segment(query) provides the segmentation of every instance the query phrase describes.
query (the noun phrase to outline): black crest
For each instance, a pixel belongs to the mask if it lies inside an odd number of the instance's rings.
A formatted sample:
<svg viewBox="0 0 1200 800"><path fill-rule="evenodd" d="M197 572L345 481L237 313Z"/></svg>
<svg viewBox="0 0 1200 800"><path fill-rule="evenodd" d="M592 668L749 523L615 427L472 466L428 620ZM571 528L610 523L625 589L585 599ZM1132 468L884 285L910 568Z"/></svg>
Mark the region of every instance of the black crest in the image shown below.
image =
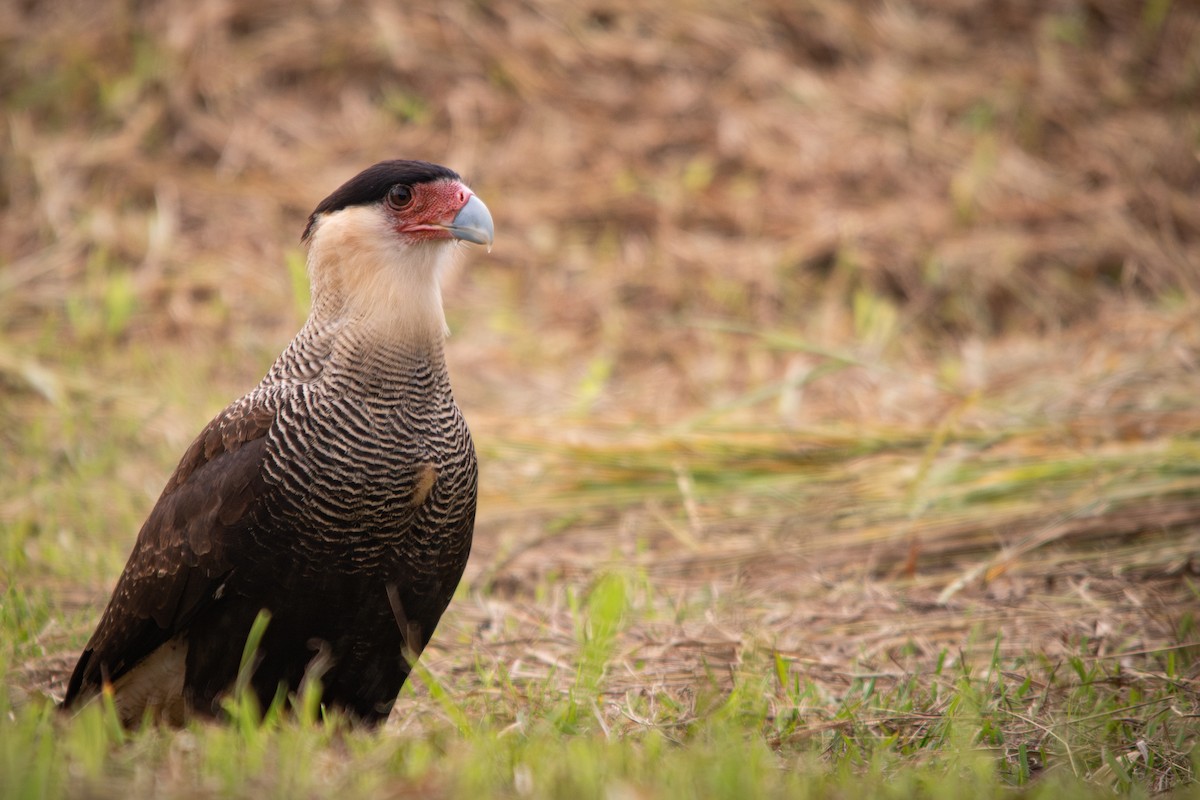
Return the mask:
<svg viewBox="0 0 1200 800"><path fill-rule="evenodd" d="M393 185L401 184L411 185L445 179L461 180L460 176L449 168L428 162L415 160L391 160L378 163L364 170L338 188L320 203L310 216L301 240L307 240L318 216L357 205L364 205L381 201Z"/></svg>

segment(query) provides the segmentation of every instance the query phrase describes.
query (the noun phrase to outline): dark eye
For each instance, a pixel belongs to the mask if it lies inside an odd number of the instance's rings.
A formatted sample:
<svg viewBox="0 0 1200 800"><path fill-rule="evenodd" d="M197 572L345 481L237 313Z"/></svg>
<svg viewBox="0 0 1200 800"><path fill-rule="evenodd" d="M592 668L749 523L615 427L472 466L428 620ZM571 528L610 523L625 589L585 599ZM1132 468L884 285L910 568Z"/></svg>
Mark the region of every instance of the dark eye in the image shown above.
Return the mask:
<svg viewBox="0 0 1200 800"><path fill-rule="evenodd" d="M392 187L389 191L386 197L386 201L389 206L396 210L401 210L408 206L412 201L412 190L410 186L399 184Z"/></svg>

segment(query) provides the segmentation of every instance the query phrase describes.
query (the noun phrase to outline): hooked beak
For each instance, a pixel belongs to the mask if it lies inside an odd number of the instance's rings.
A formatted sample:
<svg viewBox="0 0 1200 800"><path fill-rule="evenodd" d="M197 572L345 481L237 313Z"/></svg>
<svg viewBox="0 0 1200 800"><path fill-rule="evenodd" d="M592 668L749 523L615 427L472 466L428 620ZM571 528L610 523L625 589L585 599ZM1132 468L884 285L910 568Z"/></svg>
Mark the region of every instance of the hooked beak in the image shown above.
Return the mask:
<svg viewBox="0 0 1200 800"><path fill-rule="evenodd" d="M490 251L494 238L494 227L491 215L485 204L477 196L472 195L456 215L451 223L445 227L451 234L455 238L478 244L486 245Z"/></svg>

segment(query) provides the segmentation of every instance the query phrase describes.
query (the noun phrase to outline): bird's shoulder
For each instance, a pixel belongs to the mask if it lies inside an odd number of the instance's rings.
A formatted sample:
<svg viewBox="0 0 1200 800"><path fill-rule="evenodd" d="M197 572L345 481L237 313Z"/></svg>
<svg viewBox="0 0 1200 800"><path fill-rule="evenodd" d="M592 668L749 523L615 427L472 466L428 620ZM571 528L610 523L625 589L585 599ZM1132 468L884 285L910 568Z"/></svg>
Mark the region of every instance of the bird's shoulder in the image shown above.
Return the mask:
<svg viewBox="0 0 1200 800"><path fill-rule="evenodd" d="M128 584L147 584L148 594L163 590L160 582L196 569L207 578L214 579L233 567L227 550L246 523L263 489L261 470L267 434L277 418L278 404L273 393L256 390L229 404L204 427L184 453L142 527L121 580ZM167 623L161 609L155 609L159 624Z"/></svg>
<svg viewBox="0 0 1200 800"><path fill-rule="evenodd" d="M244 446L264 437L276 420L280 403L279 393L259 389L236 400L216 415L199 433L185 452L164 489L164 497L185 485L199 469L221 457L233 454Z"/></svg>

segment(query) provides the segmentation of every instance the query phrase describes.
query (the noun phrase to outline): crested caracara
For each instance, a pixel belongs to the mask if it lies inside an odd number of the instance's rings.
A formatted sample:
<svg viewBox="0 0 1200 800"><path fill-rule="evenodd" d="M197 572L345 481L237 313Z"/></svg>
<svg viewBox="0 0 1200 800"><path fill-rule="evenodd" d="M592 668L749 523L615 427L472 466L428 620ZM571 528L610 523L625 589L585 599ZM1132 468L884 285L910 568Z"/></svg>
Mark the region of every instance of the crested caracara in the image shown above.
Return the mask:
<svg viewBox="0 0 1200 800"><path fill-rule="evenodd" d="M442 346L446 331L439 281L465 241L491 245L494 225L486 207L451 169L425 162L396 160L376 164L345 183L316 207L303 233L313 297L309 318L260 383L215 416L186 451L143 526L115 590L69 681L63 708L74 709L101 691L110 691L126 725L150 716L178 723L189 713L216 715L235 680L249 629L262 610L270 614L248 684L264 708L281 692L296 692L304 680L320 680L322 702L370 724L386 719L415 657L428 642L463 573L471 543L477 495L477 462L469 432L452 395Z"/></svg>

